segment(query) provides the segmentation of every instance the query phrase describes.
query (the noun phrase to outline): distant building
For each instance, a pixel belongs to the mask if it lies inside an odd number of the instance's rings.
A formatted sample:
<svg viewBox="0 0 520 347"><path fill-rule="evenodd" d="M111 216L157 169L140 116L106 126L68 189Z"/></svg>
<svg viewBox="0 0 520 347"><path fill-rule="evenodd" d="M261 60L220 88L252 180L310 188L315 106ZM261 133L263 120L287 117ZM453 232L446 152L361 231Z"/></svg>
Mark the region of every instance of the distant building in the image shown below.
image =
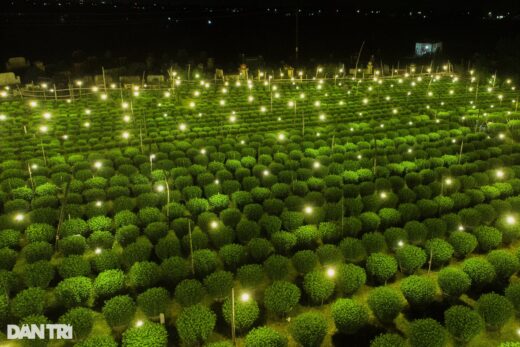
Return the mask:
<svg viewBox="0 0 520 347"><path fill-rule="evenodd" d="M442 46L443 46L442 42L431 43L431 42L423 42L419 43L416 43L415 48L415 55L419 57L421 56L434 54L438 53L442 51Z"/></svg>

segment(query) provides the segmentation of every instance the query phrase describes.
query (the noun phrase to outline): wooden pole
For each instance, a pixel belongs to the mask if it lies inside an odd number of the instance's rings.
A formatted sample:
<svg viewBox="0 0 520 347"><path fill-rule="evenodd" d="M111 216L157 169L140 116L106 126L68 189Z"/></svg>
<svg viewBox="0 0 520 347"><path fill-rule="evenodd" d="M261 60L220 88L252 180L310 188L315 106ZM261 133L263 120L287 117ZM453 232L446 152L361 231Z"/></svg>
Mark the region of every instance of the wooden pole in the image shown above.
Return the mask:
<svg viewBox="0 0 520 347"><path fill-rule="evenodd" d="M365 44L365 41L363 41L363 42L358 53L358 54L355 67L355 77L354 75L355 79L357 76L358 66L360 58L363 48Z"/></svg>
<svg viewBox="0 0 520 347"><path fill-rule="evenodd" d="M191 265L191 269L193 276L195 273L194 265L193 252L193 244L192 239L191 224L191 220L188 221L189 232L190 250Z"/></svg>
<svg viewBox="0 0 520 347"><path fill-rule="evenodd" d="M236 345L236 338L235 315L235 299L234 286L231 290L231 295L232 313L232 320L231 325L232 341L233 345Z"/></svg>

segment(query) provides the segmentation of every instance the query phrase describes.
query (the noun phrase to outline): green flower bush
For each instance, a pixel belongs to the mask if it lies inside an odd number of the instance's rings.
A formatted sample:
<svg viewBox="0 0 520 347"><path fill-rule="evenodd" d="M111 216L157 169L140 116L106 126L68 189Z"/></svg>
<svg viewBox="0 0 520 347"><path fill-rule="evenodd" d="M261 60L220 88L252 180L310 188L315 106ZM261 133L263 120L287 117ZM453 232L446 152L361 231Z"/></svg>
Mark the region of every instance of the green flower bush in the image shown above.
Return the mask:
<svg viewBox="0 0 520 347"><path fill-rule="evenodd" d="M27 287L36 287L47 288L55 276L55 269L53 265L48 261L42 260L30 264L26 264L23 269L22 277L24 282Z"/></svg>
<svg viewBox="0 0 520 347"><path fill-rule="evenodd" d="M514 305L505 297L495 293L488 293L481 295L477 302L476 308L478 313L481 315L485 322L487 328L491 330L499 330L514 314Z"/></svg>
<svg viewBox="0 0 520 347"><path fill-rule="evenodd" d="M337 329L342 332L348 334L354 334L368 323L369 316L368 309L363 305L352 299L339 299L333 303L331 309L332 316Z"/></svg>
<svg viewBox="0 0 520 347"><path fill-rule="evenodd" d="M427 255L423 249L416 246L408 244L400 247L396 250L396 259L402 272L406 274L413 274L425 264L427 259Z"/></svg>
<svg viewBox="0 0 520 347"><path fill-rule="evenodd" d="M400 288L404 296L410 305L415 308L424 308L433 302L435 298L436 290L435 282L429 278L415 275L413 275L404 279L401 283Z"/></svg>
<svg viewBox="0 0 520 347"><path fill-rule="evenodd" d="M93 287L96 297L101 298L106 298L111 297L117 294L123 290L125 283L125 276L124 272L119 269L111 269L100 272L94 280Z"/></svg>
<svg viewBox="0 0 520 347"><path fill-rule="evenodd" d="M216 271L204 278L204 285L211 296L218 300L221 300L229 295L233 286L233 273L226 271L219 270L221 271Z"/></svg>
<svg viewBox="0 0 520 347"><path fill-rule="evenodd" d="M445 346L448 339L447 333L444 327L440 323L433 319L429 318L423 319L418 319L410 323L409 334L409 339L411 346L416 347L440 347Z"/></svg>
<svg viewBox="0 0 520 347"><path fill-rule="evenodd" d="M234 305L235 313L235 326L238 331L241 332L249 330L257 320L259 318L260 310L256 301L250 298L248 300L244 300L240 297L236 297ZM231 326L232 318L232 303L230 298L228 297L224 302L222 306L222 314L226 322Z"/></svg>
<svg viewBox="0 0 520 347"><path fill-rule="evenodd" d="M394 257L381 253L374 253L368 257L366 265L367 274L377 282L380 283L384 283L390 279L396 274L398 266L396 261Z"/></svg>
<svg viewBox="0 0 520 347"><path fill-rule="evenodd" d="M453 336L455 340L461 343L467 343L484 329L484 320L477 312L468 307L460 305L455 305L444 311L445 326L449 333Z"/></svg>
<svg viewBox="0 0 520 347"><path fill-rule="evenodd" d="M10 303L11 312L14 317L21 318L26 317L32 315L39 315L43 313L45 308L46 308L45 291L38 287L32 287L24 290L20 292L14 297Z"/></svg>
<svg viewBox="0 0 520 347"><path fill-rule="evenodd" d="M325 271L321 270L315 270L306 274L304 278L303 284L303 288L305 292L312 302L316 304L322 303L328 299L333 293L335 288L335 283L333 279L329 277Z"/></svg>
<svg viewBox="0 0 520 347"><path fill-rule="evenodd" d="M58 303L66 307L85 306L91 306L94 294L92 282L90 278L82 276L66 278L57 285L55 289L55 293Z"/></svg>
<svg viewBox="0 0 520 347"><path fill-rule="evenodd" d="M267 309L279 315L285 315L291 311L298 303L300 299L301 293L299 288L295 285L289 282L283 281L276 281L264 290L264 304Z"/></svg>
<svg viewBox="0 0 520 347"><path fill-rule="evenodd" d="M133 318L136 310L136 306L135 303L131 297L127 295L119 295L121 296L116 296L106 301L102 309L103 316L108 324L113 328L123 327L128 325Z"/></svg>
<svg viewBox="0 0 520 347"><path fill-rule="evenodd" d="M264 326L252 329L247 335L245 339L245 347L287 347L288 343L287 338L282 334L271 328Z"/></svg>
<svg viewBox="0 0 520 347"><path fill-rule="evenodd" d="M83 338L89 335L91 331L94 324L94 320L93 313L90 309L82 307L78 307L76 308L72 308L59 318L59 324L68 324L72 325L75 337L79 338Z"/></svg>
<svg viewBox="0 0 520 347"><path fill-rule="evenodd" d="M168 334L166 328L162 325L158 323L149 322L145 322L142 326L137 327L133 327L127 330L123 333L122 340L122 346L127 347L153 346L162 347L166 347L168 344Z"/></svg>
<svg viewBox="0 0 520 347"><path fill-rule="evenodd" d="M441 270L440 270L437 277L437 281L440 288L445 295L453 297L458 297L466 292L470 289L472 281L470 276L464 271L458 268L452 267L447 267Z"/></svg>
<svg viewBox="0 0 520 347"><path fill-rule="evenodd" d="M478 244L477 238L474 235L464 231L457 231L451 233L447 241L453 246L454 252L455 257L459 258L463 258L474 251L477 248Z"/></svg>
<svg viewBox="0 0 520 347"><path fill-rule="evenodd" d="M198 280L192 279L186 279L181 282L176 286L174 296L177 301L184 307L191 306L201 302L205 294L205 290L202 284Z"/></svg>
<svg viewBox="0 0 520 347"><path fill-rule="evenodd" d="M319 347L326 335L327 331L327 320L321 313L315 312L307 312L299 315L292 320L289 329L292 336L302 347Z"/></svg>
<svg viewBox="0 0 520 347"><path fill-rule="evenodd" d="M383 322L390 322L394 320L401 311L405 304L404 299L398 290L389 287L383 286L385 287L377 287L370 291L367 301L369 307L378 319Z"/></svg>
<svg viewBox="0 0 520 347"><path fill-rule="evenodd" d="M161 313L165 313L170 300L169 296L169 292L164 288L160 287L151 288L142 293L137 296L137 304L140 309L149 317L158 317Z"/></svg>
<svg viewBox="0 0 520 347"><path fill-rule="evenodd" d="M334 268L335 274L334 280L336 284L336 288L345 295L349 295L355 293L359 289L365 284L367 278L365 270L361 267L353 264L340 264Z"/></svg>
<svg viewBox="0 0 520 347"><path fill-rule="evenodd" d="M479 258L470 258L463 261L462 269L470 278L473 286L479 288L491 284L495 280L496 276L496 272L492 264L485 259Z"/></svg>
<svg viewBox="0 0 520 347"><path fill-rule="evenodd" d="M176 326L179 337L184 344L191 345L204 343L213 331L216 323L216 314L211 310L201 305L194 305L182 310L176 322Z"/></svg>

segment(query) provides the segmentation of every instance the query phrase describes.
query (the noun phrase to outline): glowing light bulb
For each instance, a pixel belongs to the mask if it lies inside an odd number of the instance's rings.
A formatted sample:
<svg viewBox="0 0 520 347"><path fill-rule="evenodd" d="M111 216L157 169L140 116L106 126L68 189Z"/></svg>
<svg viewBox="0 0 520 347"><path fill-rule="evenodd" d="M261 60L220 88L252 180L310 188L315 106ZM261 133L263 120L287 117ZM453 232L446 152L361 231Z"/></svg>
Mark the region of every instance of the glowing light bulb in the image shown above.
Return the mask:
<svg viewBox="0 0 520 347"><path fill-rule="evenodd" d="M125 139L127 139L131 136L130 135L129 133L125 131L125 132L122 133L122 137Z"/></svg>
<svg viewBox="0 0 520 347"><path fill-rule="evenodd" d="M46 133L48 131L48 127L44 125L42 127L41 125L39 129L41 133Z"/></svg>
<svg viewBox="0 0 520 347"><path fill-rule="evenodd" d="M0 114L0 121L5 121L7 118L7 116L3 114Z"/></svg>
<svg viewBox="0 0 520 347"><path fill-rule="evenodd" d="M243 293L240 298L242 302L246 302L250 300L250 294L246 293Z"/></svg>
<svg viewBox="0 0 520 347"><path fill-rule="evenodd" d="M98 247L98 248L95 249L95 254L99 254L98 255L102 253L102 249Z"/></svg>
<svg viewBox="0 0 520 347"><path fill-rule="evenodd" d="M304 208L304 212L307 214L311 214L313 212L313 208L311 206L307 206Z"/></svg>
<svg viewBox="0 0 520 347"><path fill-rule="evenodd" d="M453 182L451 178L446 178L445 180L445 184L447 185L451 185Z"/></svg>
<svg viewBox="0 0 520 347"><path fill-rule="evenodd" d="M158 185L156 188L157 192L164 192L165 188L165 186L163 185Z"/></svg>
<svg viewBox="0 0 520 347"><path fill-rule="evenodd" d="M313 163L313 168L316 168L314 169L320 168L321 164L321 163L317 161Z"/></svg>
<svg viewBox="0 0 520 347"><path fill-rule="evenodd" d="M181 131L185 131L187 129L187 125L185 123L181 123L179 126L179 130Z"/></svg>
<svg viewBox="0 0 520 347"><path fill-rule="evenodd" d="M387 197L387 193L385 192L381 192L380 195L381 200L382 199L386 199Z"/></svg>
<svg viewBox="0 0 520 347"><path fill-rule="evenodd" d="M516 224L516 218L513 216L510 215L506 217L506 220L507 224L512 225Z"/></svg>
<svg viewBox="0 0 520 347"><path fill-rule="evenodd" d="M101 207L102 206L102 202L100 201L96 201L95 206L97 207Z"/></svg>
<svg viewBox="0 0 520 347"><path fill-rule="evenodd" d="M271 173L267 170L264 170L263 173L264 176L267 176Z"/></svg>
<svg viewBox="0 0 520 347"><path fill-rule="evenodd" d="M142 324L144 324L142 320L138 320L135 325L136 327L140 327L144 325Z"/></svg>
<svg viewBox="0 0 520 347"><path fill-rule="evenodd" d="M219 223L217 221L213 221L210 223L210 227L213 229L219 228L218 227Z"/></svg>
<svg viewBox="0 0 520 347"><path fill-rule="evenodd" d="M327 276L330 278L334 277L336 273L335 274L335 269L333 268L328 268L326 271Z"/></svg>
<svg viewBox="0 0 520 347"><path fill-rule="evenodd" d="M97 160L94 164L94 166L96 169L100 169L102 166L102 162L98 161Z"/></svg>
<svg viewBox="0 0 520 347"><path fill-rule="evenodd" d="M205 150L204 148L200 150L200 153L203 155L207 154L206 153L206 148Z"/></svg>
<svg viewBox="0 0 520 347"><path fill-rule="evenodd" d="M14 218L15 221L20 222L24 220L25 216L23 214L19 213L15 215Z"/></svg>
<svg viewBox="0 0 520 347"><path fill-rule="evenodd" d="M502 169L501 171L500 169L496 171L496 177L498 178L502 178L504 177L504 173Z"/></svg>
<svg viewBox="0 0 520 347"><path fill-rule="evenodd" d="M285 135L284 133L280 133L279 135L278 133L278 139L282 141L285 140Z"/></svg>

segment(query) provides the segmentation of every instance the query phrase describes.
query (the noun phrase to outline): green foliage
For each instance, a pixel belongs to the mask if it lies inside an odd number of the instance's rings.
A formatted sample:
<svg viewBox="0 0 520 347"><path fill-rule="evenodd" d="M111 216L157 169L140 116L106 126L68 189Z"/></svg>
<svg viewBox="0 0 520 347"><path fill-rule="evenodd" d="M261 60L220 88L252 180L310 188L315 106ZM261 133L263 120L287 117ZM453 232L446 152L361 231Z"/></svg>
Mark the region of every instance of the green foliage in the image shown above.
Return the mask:
<svg viewBox="0 0 520 347"><path fill-rule="evenodd" d="M506 298L512 303L515 308L516 312L520 311L520 282L514 282L516 283L512 283L506 288L505 293Z"/></svg>
<svg viewBox="0 0 520 347"><path fill-rule="evenodd" d="M423 249L413 245L406 244L396 250L396 259L402 272L406 274L412 274L419 269L426 263L427 257L426 253Z"/></svg>
<svg viewBox="0 0 520 347"><path fill-rule="evenodd" d="M320 313L311 311L299 315L292 320L290 325L289 330L294 339L303 347L319 347L321 344L327 333L327 319Z"/></svg>
<svg viewBox="0 0 520 347"><path fill-rule="evenodd" d="M94 281L93 286L96 297L105 298L113 296L120 292L124 288L125 282L125 276L122 270L116 269L109 269L111 270L106 270L98 274Z"/></svg>
<svg viewBox="0 0 520 347"><path fill-rule="evenodd" d="M370 291L367 300L368 305L374 314L380 321L385 322L390 322L394 320L401 311L404 306L404 300L399 291L390 287L377 287Z"/></svg>
<svg viewBox="0 0 520 347"><path fill-rule="evenodd" d="M311 250L302 250L297 252L292 256L291 260L294 267L300 274L305 274L313 270L317 266L318 262L318 256Z"/></svg>
<svg viewBox="0 0 520 347"><path fill-rule="evenodd" d="M418 319L410 323L409 334L409 340L412 347L442 347L446 345L447 339L447 335L446 331L439 322L433 319L429 318L423 319Z"/></svg>
<svg viewBox="0 0 520 347"><path fill-rule="evenodd" d="M256 301L250 298L245 301L240 296L236 296L234 305L235 313L235 326L238 331L246 331L250 329L258 318L260 311L258 305ZM222 313L225 320L231 326L232 318L232 303L230 298L228 297L224 302L222 306Z"/></svg>
<svg viewBox="0 0 520 347"><path fill-rule="evenodd" d="M433 302L435 297L436 289L435 283L430 278L414 275L404 278L401 283L400 288L404 296L411 306L417 308L424 308Z"/></svg>
<svg viewBox="0 0 520 347"><path fill-rule="evenodd" d="M62 278L65 278L81 276L89 276L91 271L91 265L86 259L81 256L77 255L70 255L72 256L65 257L58 266L58 272Z"/></svg>
<svg viewBox="0 0 520 347"><path fill-rule="evenodd" d="M481 295L477 302L476 308L478 312L484 320L488 329L493 330L499 330L514 314L514 307L512 303L503 296L495 293L488 293Z"/></svg>
<svg viewBox="0 0 520 347"><path fill-rule="evenodd" d="M288 273L290 263L289 259L283 256L279 255L272 255L263 263L265 271L270 278L274 280L281 280L286 278Z"/></svg>
<svg viewBox="0 0 520 347"><path fill-rule="evenodd" d="M137 296L137 304L140 309L149 317L157 317L161 313L165 313L167 309L170 300L169 296L169 292L164 288L160 287L151 288L142 293Z"/></svg>
<svg viewBox="0 0 520 347"><path fill-rule="evenodd" d="M284 315L290 312L298 303L300 299L301 293L299 288L295 285L289 282L283 281L275 281L268 287L266 289L264 293L264 304L267 309L279 315Z"/></svg>
<svg viewBox="0 0 520 347"><path fill-rule="evenodd" d="M444 312L445 326L449 333L458 341L462 343L468 342L477 335L484 329L484 322L481 316L475 311L468 307L460 305L452 306Z"/></svg>
<svg viewBox="0 0 520 347"><path fill-rule="evenodd" d="M322 303L326 300L333 294L335 286L334 280L328 276L326 272L322 270L315 270L306 274L304 278L303 284L303 288L305 292L311 300L313 302L317 304Z"/></svg>
<svg viewBox="0 0 520 347"><path fill-rule="evenodd" d="M145 322L142 326L137 327L133 327L127 330L123 333L122 340L122 347L166 347L168 344L168 334L166 328L162 325L158 323L149 322Z"/></svg>
<svg viewBox="0 0 520 347"><path fill-rule="evenodd" d="M348 334L354 334L368 323L369 316L368 309L363 305L352 299L339 299L333 303L331 309L332 316L337 329L342 332Z"/></svg>
<svg viewBox="0 0 520 347"><path fill-rule="evenodd" d="M467 232L463 231L457 231L451 233L449 237L448 241L452 246L454 250L454 255L458 258L463 258L474 251L478 245L477 238L473 235Z"/></svg>
<svg viewBox="0 0 520 347"><path fill-rule="evenodd" d="M188 262L183 258L176 256L164 260L160 265L161 271L163 275L163 280L171 286L175 286L182 280L188 277L190 272L190 268Z"/></svg>
<svg viewBox="0 0 520 347"><path fill-rule="evenodd" d="M46 242L40 241L38 242L34 242L27 245L23 249L23 254L25 258L28 263L33 263L42 260L50 260L54 252L52 245Z"/></svg>
<svg viewBox="0 0 520 347"><path fill-rule="evenodd" d="M287 347L288 342L286 337L275 330L266 326L255 328L248 333L245 339L245 347Z"/></svg>
<svg viewBox="0 0 520 347"><path fill-rule="evenodd" d="M460 269L453 267L447 267L439 271L437 278L438 284L444 294L450 296L454 297L458 297L468 291L471 286L471 280L470 276Z"/></svg>
<svg viewBox="0 0 520 347"><path fill-rule="evenodd" d="M237 278L243 287L248 288L252 288L262 283L265 276L264 267L258 264L249 264L241 267L237 270Z"/></svg>
<svg viewBox="0 0 520 347"><path fill-rule="evenodd" d="M106 301L102 309L103 316L108 324L113 328L120 327L128 325L133 318L134 314L136 310L136 306L133 300L130 296L126 295L119 295L121 296L116 296Z"/></svg>
<svg viewBox="0 0 520 347"><path fill-rule="evenodd" d="M59 318L59 324L68 324L72 325L74 335L78 338L84 338L89 334L92 329L94 322L93 314L91 310L86 308L80 307L72 308Z"/></svg>
<svg viewBox="0 0 520 347"><path fill-rule="evenodd" d="M478 241L479 249L483 252L487 252L496 248L502 243L502 233L498 229L491 227L484 226L480 226L474 229L474 234Z"/></svg>
<svg viewBox="0 0 520 347"><path fill-rule="evenodd" d="M472 286L477 287L482 287L492 283L496 277L496 273L494 267L486 259L480 258L469 258L464 261L462 266L462 270L470 277L472 282Z"/></svg>
<svg viewBox="0 0 520 347"><path fill-rule="evenodd" d="M390 279L396 274L398 266L396 261L394 257L381 253L374 253L369 256L367 260L366 267L367 272L375 281L380 283L384 283Z"/></svg>
<svg viewBox="0 0 520 347"><path fill-rule="evenodd" d="M511 253L505 250L493 250L487 254L486 258L489 262L494 267L497 279L503 280L507 280L515 273L520 269L520 260Z"/></svg>
<svg viewBox="0 0 520 347"><path fill-rule="evenodd" d="M72 277L65 279L58 284L55 289L55 294L58 301L60 303L66 307L83 306L87 306L91 305L93 298L93 287L91 279L87 277L80 276L78 277Z"/></svg>
<svg viewBox="0 0 520 347"><path fill-rule="evenodd" d="M215 270L218 264L218 258L216 252L207 249L198 250L194 251L192 256L195 270L195 274L201 277L205 277L211 273Z"/></svg>
<svg viewBox="0 0 520 347"><path fill-rule="evenodd" d="M208 291L211 296L219 300L224 298L229 295L233 286L233 273L226 271L216 271L209 275L204 278L204 285Z"/></svg>
<svg viewBox="0 0 520 347"><path fill-rule="evenodd" d="M188 345L200 344L205 342L213 331L216 323L216 314L211 310L201 305L194 305L182 310L176 322L177 331L181 341Z"/></svg>
<svg viewBox="0 0 520 347"><path fill-rule="evenodd" d="M75 345L75 347L117 347L118 345L112 336L108 336L98 335L96 336L91 336L80 342Z"/></svg>
<svg viewBox="0 0 520 347"><path fill-rule="evenodd" d="M47 288L52 280L54 279L55 273L55 269L49 261L42 260L31 264L26 264L24 267L22 276L25 284L29 287L36 287Z"/></svg>
<svg viewBox="0 0 520 347"><path fill-rule="evenodd" d="M198 280L192 279L186 279L181 282L176 286L174 294L176 300L184 307L194 305L202 301L205 294L205 290L202 284Z"/></svg>
<svg viewBox="0 0 520 347"><path fill-rule="evenodd" d="M137 262L133 264L128 273L128 277L130 285L140 289L144 288L148 288L153 286L158 283L161 279L161 271L160 267L156 263L147 261Z"/></svg>
<svg viewBox="0 0 520 347"><path fill-rule="evenodd" d="M335 274L334 280L339 291L345 295L350 295L354 293L365 284L366 280L366 274L365 269L361 267L353 264L340 264L334 268Z"/></svg>
<svg viewBox="0 0 520 347"><path fill-rule="evenodd" d="M45 291L38 287L32 287L24 290L18 293L12 300L10 304L11 312L14 316L18 318L22 318L31 315L38 315L42 314L46 306L45 299Z"/></svg>
<svg viewBox="0 0 520 347"><path fill-rule="evenodd" d="M428 259L431 259L432 266L436 267L437 266L441 266L449 262L453 255L454 251L453 247L446 241L441 239L435 238L426 242L425 247L425 251L428 256Z"/></svg>

